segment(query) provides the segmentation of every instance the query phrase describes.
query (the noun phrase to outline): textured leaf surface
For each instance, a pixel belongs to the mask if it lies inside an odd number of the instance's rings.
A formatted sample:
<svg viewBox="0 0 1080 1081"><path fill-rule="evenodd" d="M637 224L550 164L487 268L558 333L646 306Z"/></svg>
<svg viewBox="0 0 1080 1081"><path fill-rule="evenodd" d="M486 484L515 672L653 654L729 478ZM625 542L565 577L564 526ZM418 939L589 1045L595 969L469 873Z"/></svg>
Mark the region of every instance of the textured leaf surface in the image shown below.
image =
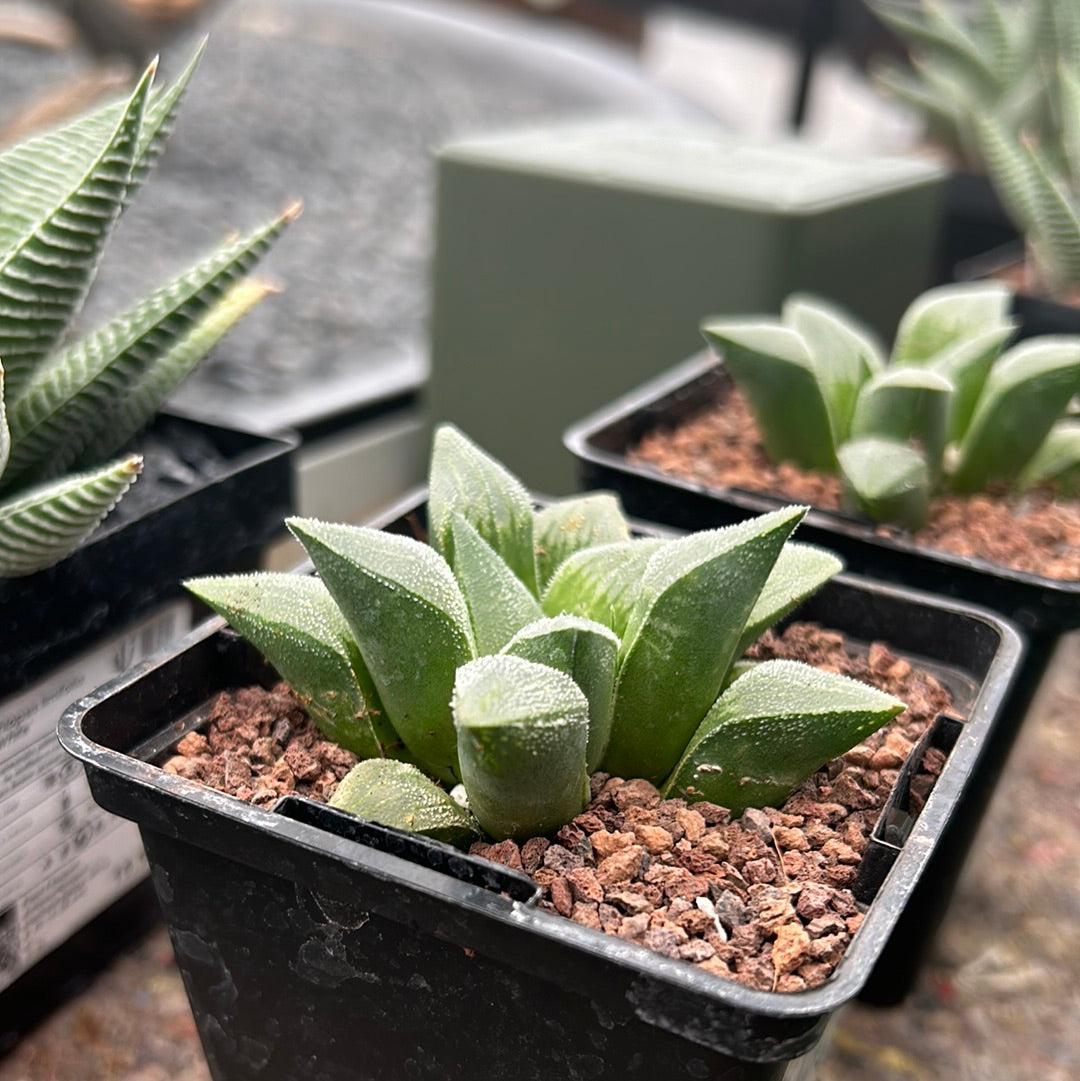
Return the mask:
<svg viewBox="0 0 1080 1081"><path fill-rule="evenodd" d="M567 674L511 655L478 658L458 670L453 697L453 714L458 733L462 776L471 810L485 831L495 838L523 838L551 833L579 813L588 801L588 779L585 768L589 705L583 692Z"/></svg>
<svg viewBox="0 0 1080 1081"><path fill-rule="evenodd" d="M454 574L466 600L478 654L496 653L525 625L541 617L543 613L537 599L468 521L456 512L452 515L451 528Z"/></svg>
<svg viewBox="0 0 1080 1081"><path fill-rule="evenodd" d="M543 610L548 615L572 614L594 620L608 627L618 636L622 636L639 592L643 573L650 558L666 541L652 538L639 538L628 541L599 546L575 553L563 562L549 584L543 598Z"/></svg>
<svg viewBox="0 0 1080 1081"><path fill-rule="evenodd" d="M735 653L739 656L770 627L819 590L826 582L843 569L843 562L831 552L812 546L790 542L785 544L748 618Z"/></svg>
<svg viewBox="0 0 1080 1081"><path fill-rule="evenodd" d="M894 523L913 531L925 523L929 503L930 479L925 459L917 450L895 441L872 438L851 441L841 447L838 456L845 501L850 508L874 521Z"/></svg>
<svg viewBox="0 0 1080 1081"><path fill-rule="evenodd" d="M538 596L535 565L532 504L527 491L513 475L451 425L443 424L435 432L429 476L428 515L433 545L453 564L451 524L454 512L461 514L504 560L534 595Z"/></svg>
<svg viewBox="0 0 1080 1081"><path fill-rule="evenodd" d="M1034 454L1063 412L1072 396L1080 391L1080 336L1045 336L1022 343L1007 352L990 371L950 479L951 487L960 492L983 489L989 480L1014 478Z"/></svg>
<svg viewBox="0 0 1080 1081"><path fill-rule="evenodd" d="M538 584L542 595L559 565L574 552L594 546L629 540L629 530L617 496L610 493L596 492L577 497L560 500L536 512L534 519L534 531Z"/></svg>
<svg viewBox="0 0 1080 1081"><path fill-rule="evenodd" d="M449 703L456 669L475 654L466 603L446 561L427 545L413 539L366 528L292 518L286 523L306 550L349 625L390 722L420 766L440 779L453 782L460 779Z"/></svg>
<svg viewBox="0 0 1080 1081"><path fill-rule="evenodd" d="M719 530L696 533L667 543L656 551L645 568L639 596L623 637L616 683L612 736L602 764L605 771L625 777L640 777L657 782L668 775L698 724L715 700L742 640L744 627L789 535L804 515L805 507L791 507Z"/></svg>
<svg viewBox="0 0 1080 1081"><path fill-rule="evenodd" d="M19 144L0 156L0 353L9 376L9 394L14 395L39 359L58 341L86 295L106 241L126 197L137 152L144 107L154 72L147 72L109 130L81 137L79 130L51 132Z"/></svg>
<svg viewBox="0 0 1080 1081"><path fill-rule="evenodd" d="M805 341L794 331L774 323L713 320L702 324L702 331L707 341L717 349L733 379L745 395L755 418L766 452L775 462L792 461L808 469L831 469L835 461L829 416Z"/></svg>
<svg viewBox="0 0 1080 1081"><path fill-rule="evenodd" d="M1008 319L1011 295L1006 288L995 283L965 283L941 286L924 292L911 304L902 317L898 328L891 359L893 364L922 364L930 361L959 341L977 335L991 326L1002 326Z"/></svg>
<svg viewBox="0 0 1080 1081"><path fill-rule="evenodd" d="M400 756L404 747L383 713L375 688L344 617L321 581L309 575L262 573L256 574L201 578L187 581L184 586L222 616L267 658L284 680L288 682L322 732L333 741L363 757Z"/></svg>
<svg viewBox="0 0 1080 1081"><path fill-rule="evenodd" d="M931 475L939 475L944 450L953 384L935 370L912 367L893 367L873 379L864 386L857 403L851 425L851 441L869 438L879 438L918 444Z"/></svg>
<svg viewBox="0 0 1080 1081"><path fill-rule="evenodd" d="M610 737L615 672L620 639L609 629L594 621L575 616L564 616L540 619L521 629L505 647L504 653L548 666L569 675L584 693L589 703L589 730L586 757L586 767L589 774L597 769Z"/></svg>
<svg viewBox="0 0 1080 1081"><path fill-rule="evenodd" d="M860 388L875 374L884 368L884 359L880 347L842 312L817 298L796 295L788 298L783 307L783 322L803 338L811 355L812 367L829 415L833 447L838 446L847 439Z"/></svg>
<svg viewBox="0 0 1080 1081"><path fill-rule="evenodd" d="M389 759L368 759L357 764L342 780L329 802L331 806L385 826L396 828L462 847L481 838L481 831L472 816L452 799L450 795L414 766Z"/></svg>
<svg viewBox="0 0 1080 1081"><path fill-rule="evenodd" d="M142 467L142 459L136 455L87 473L76 474L55 482L42 485L0 503L0 578L26 575L53 565L71 553L92 532L132 484Z"/></svg>
<svg viewBox="0 0 1080 1081"><path fill-rule="evenodd" d="M752 667L728 688L702 723L664 789L665 797L680 797L692 802L704 799L728 808L735 815L748 807L779 806L787 795L824 764L855 745L905 708L902 702L863 683L792 661L773 660Z"/></svg>
<svg viewBox="0 0 1080 1081"><path fill-rule="evenodd" d="M1053 170L1045 152L1034 144L1024 143L1020 149L1030 160L1035 202L1035 228L1026 238L1033 248L1044 280L1051 290L1062 290L1069 284L1080 280L1080 197L1069 190L1064 179Z"/></svg>
<svg viewBox="0 0 1080 1081"><path fill-rule="evenodd" d="M299 213L296 206L243 238L226 244L83 341L49 356L8 407L13 445L4 484L17 485L65 470L111 423L113 404L123 399L131 385L138 387L149 372L162 356L193 333L193 324L204 317L267 250L279 233Z"/></svg>

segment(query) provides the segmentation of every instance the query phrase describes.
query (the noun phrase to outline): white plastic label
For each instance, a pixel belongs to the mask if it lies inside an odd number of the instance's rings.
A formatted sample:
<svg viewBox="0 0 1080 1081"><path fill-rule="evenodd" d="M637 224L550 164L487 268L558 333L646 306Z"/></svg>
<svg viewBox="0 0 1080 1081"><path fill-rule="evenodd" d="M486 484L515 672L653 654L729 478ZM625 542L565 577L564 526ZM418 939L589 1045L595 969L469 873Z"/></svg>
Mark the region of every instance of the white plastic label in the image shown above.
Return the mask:
<svg viewBox="0 0 1080 1081"><path fill-rule="evenodd" d="M106 813L93 802L82 766L63 751L56 739L57 721L66 706L191 628L191 606L181 599L162 607L58 668L51 675L0 703L0 992L148 874L139 834L135 824Z"/></svg>

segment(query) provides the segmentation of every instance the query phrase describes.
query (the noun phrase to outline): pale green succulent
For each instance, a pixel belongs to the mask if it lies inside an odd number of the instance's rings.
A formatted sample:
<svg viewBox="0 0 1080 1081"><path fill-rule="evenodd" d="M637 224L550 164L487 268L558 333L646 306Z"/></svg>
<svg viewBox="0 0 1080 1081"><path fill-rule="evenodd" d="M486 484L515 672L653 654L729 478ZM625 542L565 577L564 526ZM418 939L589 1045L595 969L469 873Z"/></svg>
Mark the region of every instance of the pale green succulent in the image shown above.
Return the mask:
<svg viewBox="0 0 1080 1081"><path fill-rule="evenodd" d="M868 6L909 48L909 64L883 63L874 72L879 85L924 115L930 135L972 168L980 168L985 158L977 126L988 118L1012 135L1025 130L1046 144L1059 146L1070 124L1062 105L1069 95L1069 81L1080 68L1080 6L1073 0L933 0L866 0Z"/></svg>
<svg viewBox="0 0 1080 1081"><path fill-rule="evenodd" d="M147 423L156 410L235 321L268 291L246 275L297 210L293 208L243 238L231 240L95 332L71 343L65 337L87 294L106 242L119 216L160 153L199 55L171 86L154 90L155 65L150 66L128 99L105 106L58 129L24 141L0 155L0 577L22 576L47 567L69 555L96 527L134 480L142 465L137 454L107 461Z"/></svg>
<svg viewBox="0 0 1080 1081"><path fill-rule="evenodd" d="M1080 336L1040 336L1005 349L1017 326L1009 317L1011 294L1002 286L990 283L941 286L919 296L903 314L888 362L880 345L847 314L817 298L795 295L786 300L780 319L707 319L701 326L706 340L716 349L754 415L764 449L775 462L790 461L806 469L839 474L849 508L874 520L916 529L925 522L930 496L938 491L976 492L997 481L1019 487L1070 481L1080 466L1080 441L1068 412L1071 400L1080 390Z"/></svg>
<svg viewBox="0 0 1080 1081"><path fill-rule="evenodd" d="M788 508L739 525L673 539L632 537L615 497L597 492L536 509L520 482L450 425L436 431L429 482L428 517L431 543L369 528L290 518L289 527L306 549L319 576L260 574L196 579L186 585L266 655L327 735L365 758L343 781L331 802L364 817L459 843L484 832L498 838L550 834L587 803L589 774L597 769L661 784L665 795L717 802L733 810L779 801L825 762L848 749L903 708L894 698L862 683L791 662L739 660L749 644L841 569L834 555L788 541L805 508ZM462 784L468 810L447 790Z"/></svg>

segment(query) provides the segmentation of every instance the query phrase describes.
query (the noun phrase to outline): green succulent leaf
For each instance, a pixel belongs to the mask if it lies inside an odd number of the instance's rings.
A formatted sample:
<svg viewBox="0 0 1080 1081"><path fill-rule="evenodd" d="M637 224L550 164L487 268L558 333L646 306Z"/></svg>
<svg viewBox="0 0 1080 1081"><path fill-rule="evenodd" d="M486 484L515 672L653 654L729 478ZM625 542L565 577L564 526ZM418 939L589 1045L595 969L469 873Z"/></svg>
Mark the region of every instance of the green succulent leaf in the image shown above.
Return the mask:
<svg viewBox="0 0 1080 1081"><path fill-rule="evenodd" d="M851 426L851 441L869 438L878 438L918 444L931 476L939 475L944 450L953 384L938 372L928 368L894 367L870 380L863 388L856 405Z"/></svg>
<svg viewBox="0 0 1080 1081"><path fill-rule="evenodd" d="M620 640L610 629L597 622L577 616L564 615L540 619L524 627L506 645L504 653L547 666L569 675L584 693L589 703L589 730L585 767L590 774L597 769L610 737L615 672Z"/></svg>
<svg viewBox="0 0 1080 1081"><path fill-rule="evenodd" d="M1080 387L1080 336L1045 336L1021 343L1004 354L989 374L966 436L960 445L958 458L949 478L952 489L962 492L981 490L992 479L1014 479L1035 453Z"/></svg>
<svg viewBox="0 0 1080 1081"><path fill-rule="evenodd" d="M362 757L402 757L403 743L384 716L375 687L343 615L322 581L308 575L264 573L200 578L184 582L186 588L224 618L265 656L296 694L326 737Z"/></svg>
<svg viewBox="0 0 1080 1081"><path fill-rule="evenodd" d="M747 620L735 653L740 655L770 627L815 593L828 581L843 569L843 562L829 551L808 545L788 542L783 548Z"/></svg>
<svg viewBox="0 0 1080 1081"><path fill-rule="evenodd" d="M574 552L599 545L629 540L629 529L617 496L603 492L593 492L582 496L559 500L536 512L534 518L534 534L538 585L542 595L558 567Z"/></svg>
<svg viewBox="0 0 1080 1081"><path fill-rule="evenodd" d="M111 129L94 138L79 138L80 132L52 132L19 144L0 156L0 328L0 350L9 378L9 394L14 395L40 358L59 340L87 293L108 236L120 212L131 181L144 110L154 71L146 72Z"/></svg>
<svg viewBox="0 0 1080 1081"><path fill-rule="evenodd" d="M539 596L536 580L532 504L528 493L517 478L468 439L454 426L445 423L436 429L430 466L428 515L432 542L450 564L454 563L451 532L453 513L461 513L535 596Z"/></svg>
<svg viewBox="0 0 1080 1081"><path fill-rule="evenodd" d="M909 445L874 437L851 441L841 447L838 456L845 501L852 510L874 521L895 523L913 532L925 524L928 509L930 489L930 476L924 456Z"/></svg>
<svg viewBox="0 0 1080 1081"><path fill-rule="evenodd" d="M942 286L923 292L905 311L898 328L891 359L893 365L916 365L929 363L958 342L991 328L1007 323L1012 296L1005 287L996 283L963 283Z"/></svg>
<svg viewBox="0 0 1080 1081"><path fill-rule="evenodd" d="M756 421L765 451L775 462L792 461L806 469L831 469L836 465L829 415L808 346L801 335L772 321L707 320L701 327L704 337L721 355L726 369L745 396Z"/></svg>
<svg viewBox="0 0 1080 1081"><path fill-rule="evenodd" d="M949 400L946 443L959 441L967 430L977 402L992 366L1000 355L1003 348L1015 332L1017 324L1011 320L1002 325L989 328L968 338L962 339L936 356L927 366L929 370L937 373L949 381L954 388Z"/></svg>
<svg viewBox="0 0 1080 1081"><path fill-rule="evenodd" d="M304 547L350 627L389 721L419 765L442 781L460 781L449 701L456 669L475 655L467 604L447 564L433 549L419 541L363 527L331 524L291 517L286 524Z"/></svg>
<svg viewBox="0 0 1080 1081"><path fill-rule="evenodd" d="M853 413L860 389L870 378L884 369L884 357L881 349L865 330L855 325L847 315L821 299L795 294L786 300L782 313L783 322L802 337L808 348L814 373L829 416L833 446L838 446L848 438Z"/></svg>
<svg viewBox="0 0 1080 1081"><path fill-rule="evenodd" d="M739 815L746 807L777 806L818 768L856 744L903 710L903 702L857 681L789 660L764 661L744 673L728 688L705 717L663 790L663 796L714 802Z"/></svg>
<svg viewBox="0 0 1080 1081"><path fill-rule="evenodd" d="M69 555L89 536L132 484L143 466L141 457L134 455L95 470L66 477L58 481L38 486L15 497L0 501L0 577L24 576L48 567Z"/></svg>
<svg viewBox="0 0 1080 1081"><path fill-rule="evenodd" d="M5 394L6 374L2 362L0 362L0 481L2 479L10 452L10 431L7 421L6 398Z"/></svg>
<svg viewBox="0 0 1080 1081"><path fill-rule="evenodd" d="M1059 421L1051 430L1035 454L1022 471L1019 478L1019 487L1026 488L1051 483L1063 494L1074 496L1080 491L1080 424L1074 419Z"/></svg>
<svg viewBox="0 0 1080 1081"><path fill-rule="evenodd" d="M597 546L574 553L561 564L545 590L542 607L546 615L572 614L590 619L609 627L619 638L623 635L639 593L642 576L650 558L666 542L655 538L636 538L632 540Z"/></svg>
<svg viewBox="0 0 1080 1081"><path fill-rule="evenodd" d="M484 830L494 838L522 838L550 833L582 811L588 799L588 778L585 767L589 722L589 703L578 685L565 673L512 655L482 657L460 667L453 691L453 715L458 734L462 778L468 794L470 808Z"/></svg>
<svg viewBox="0 0 1080 1081"><path fill-rule="evenodd" d="M203 319L266 251L283 228L298 215L298 207L292 205L282 215L243 238L228 243L87 338L48 357L9 405L12 449L4 479L5 487L33 482L44 469L55 475L79 459L88 445L101 441L112 422L113 408L133 384L153 397L155 377L146 375L162 355L193 334L193 324Z"/></svg>
<svg viewBox="0 0 1080 1081"><path fill-rule="evenodd" d="M1035 226L1028 238L1043 278L1052 291L1062 290L1071 282L1080 281L1080 199L1069 190L1064 179L1054 172L1045 152L1029 141L1021 144L1021 152L1027 155L1031 165L1030 174L1034 183L1035 207Z"/></svg>
<svg viewBox="0 0 1080 1081"><path fill-rule="evenodd" d="M543 615L539 601L471 524L455 511L451 518L451 531L454 573L468 606L478 655L497 653L520 629Z"/></svg>
<svg viewBox="0 0 1080 1081"><path fill-rule="evenodd" d="M1059 62L1058 74L1061 90L1061 102L1062 116L1061 120L1062 144L1065 165L1070 176L1080 182L1080 43L1070 62L1063 59ZM1080 27L1080 18L1076 24Z"/></svg>
<svg viewBox="0 0 1080 1081"><path fill-rule="evenodd" d="M612 735L602 764L607 773L658 781L668 774L699 723L715 699L734 659L746 624L784 544L805 513L805 507L788 507L727 528L692 534L661 546L651 557L642 576L640 592L623 637L616 680Z"/></svg>
<svg viewBox="0 0 1080 1081"><path fill-rule="evenodd" d="M414 766L394 760L373 758L358 763L341 781L329 802L331 806L376 823L418 834L463 848L482 836L479 826L468 812L454 801L449 794Z"/></svg>

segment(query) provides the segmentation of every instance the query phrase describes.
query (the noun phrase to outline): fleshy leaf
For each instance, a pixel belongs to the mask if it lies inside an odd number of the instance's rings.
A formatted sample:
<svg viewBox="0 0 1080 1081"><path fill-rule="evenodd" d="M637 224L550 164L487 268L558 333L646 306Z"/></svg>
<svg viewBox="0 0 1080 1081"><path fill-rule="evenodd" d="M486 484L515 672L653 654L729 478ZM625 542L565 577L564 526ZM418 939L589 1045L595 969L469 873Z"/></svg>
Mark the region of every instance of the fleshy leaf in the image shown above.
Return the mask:
<svg viewBox="0 0 1080 1081"><path fill-rule="evenodd" d="M402 757L403 744L383 714L374 685L344 617L321 581L309 575L262 573L258 574L198 578L184 583L187 589L222 616L266 657L297 695L316 724L328 738L362 757Z"/></svg>
<svg viewBox="0 0 1080 1081"><path fill-rule="evenodd" d="M906 367L892 367L885 372L875 377L864 386L857 403L851 425L851 441L875 438L918 444L930 474L935 477L941 470L953 384L941 374L928 368Z"/></svg>
<svg viewBox="0 0 1080 1081"><path fill-rule="evenodd" d="M706 340L716 348L733 380L744 394L756 421L763 445L774 462L792 461L806 469L830 469L836 464L828 412L806 342L799 334L772 321L747 322L709 319L700 327Z"/></svg>
<svg viewBox="0 0 1080 1081"><path fill-rule="evenodd" d="M851 421L860 388L875 374L883 370L884 362L882 351L865 330L859 327L844 313L818 298L795 294L785 302L782 315L784 323L799 334L808 346L814 372L830 419L833 447L838 446L848 438Z"/></svg>
<svg viewBox="0 0 1080 1081"><path fill-rule="evenodd" d="M48 357L9 405L12 448L4 485L16 485L34 480L45 467L53 474L67 468L110 424L111 409L133 383L141 381L163 354L192 333L192 322L201 319L268 249L277 235L300 211L292 205L282 215L243 238L228 243L89 337Z"/></svg>
<svg viewBox="0 0 1080 1081"><path fill-rule="evenodd" d="M451 523L454 512L460 513L501 557L534 595L538 596L535 565L532 504L527 491L512 474L468 439L454 425L442 424L435 431L429 477L428 514L432 543L453 566Z"/></svg>
<svg viewBox="0 0 1080 1081"><path fill-rule="evenodd" d="M946 442L956 442L962 438L968 427L978 399L990 370L1006 343L1016 330L1016 325L1012 320L1000 326L993 327L958 342L935 357L928 365L929 370L937 372L953 384L954 390L950 398L946 437Z"/></svg>
<svg viewBox="0 0 1080 1081"><path fill-rule="evenodd" d="M629 540L629 530L617 496L603 492L593 492L582 496L559 500L536 512L534 519L534 535L538 585L542 595L559 565L576 551L599 545Z"/></svg>
<svg viewBox="0 0 1080 1081"><path fill-rule="evenodd" d="M450 795L413 765L388 759L368 759L357 764L341 781L329 802L331 806L382 825L415 833L460 847L480 839L481 831L472 816L452 799Z"/></svg>
<svg viewBox="0 0 1080 1081"><path fill-rule="evenodd" d="M845 752L904 709L903 703L869 685L793 661L773 660L760 663L743 674L721 696L701 724L663 790L664 797L680 797L692 802L706 799L738 814L748 807L779 806L788 795L821 766Z"/></svg>
<svg viewBox="0 0 1080 1081"><path fill-rule="evenodd" d="M67 556L89 536L132 484L143 466L141 457L134 455L87 473L71 475L54 482L43 484L0 503L0 578L27 575L50 566Z"/></svg>
<svg viewBox="0 0 1080 1081"><path fill-rule="evenodd" d="M981 490L992 479L1014 479L1035 453L1074 395L1080 391L1080 336L1044 336L1021 343L1004 354L989 374L966 436L960 445L958 459L949 479L951 487L960 492Z"/></svg>
<svg viewBox="0 0 1080 1081"><path fill-rule="evenodd" d="M637 598L645 567L656 550L667 542L653 538L637 538L628 541L599 546L576 552L562 563L544 593L542 607L547 615L571 614L591 619L608 627L618 636L622 636Z"/></svg>
<svg viewBox="0 0 1080 1081"><path fill-rule="evenodd" d="M612 734L601 768L622 777L641 777L658 783L669 773L703 716L714 702L743 637L743 629L788 537L806 512L804 507L789 507L722 529L692 534L661 546L646 565L639 596L623 637L616 680Z"/></svg>
<svg viewBox="0 0 1080 1081"><path fill-rule="evenodd" d="M144 110L154 71L151 65L111 126L86 139L77 132L50 132L16 145L0 157L0 352L9 375L9 394L13 396L39 360L61 337L87 293L108 236L120 212L130 184Z"/></svg>
<svg viewBox="0 0 1080 1081"><path fill-rule="evenodd" d="M1012 294L1003 286L996 283L965 283L940 286L922 293L906 310L900 321L890 362L897 365L923 364L933 359L960 340L982 332L988 327L1002 325L1007 322Z"/></svg>
<svg viewBox="0 0 1080 1081"><path fill-rule="evenodd" d="M1052 484L1063 494L1074 496L1080 491L1080 424L1075 419L1057 422L1019 477L1019 487L1026 488L1043 484Z"/></svg>
<svg viewBox="0 0 1080 1081"><path fill-rule="evenodd" d="M454 574L465 598L471 619L477 653L481 655L495 653L502 649L518 630L543 615L539 601L469 522L455 511L451 518L451 530Z"/></svg>
<svg viewBox="0 0 1080 1081"><path fill-rule="evenodd" d="M1 361L0 364L0 485L2 485L2 480L10 452L10 433L7 421L6 398L5 393L6 373Z"/></svg>
<svg viewBox="0 0 1080 1081"><path fill-rule="evenodd" d="M783 548L746 622L736 653L741 654L770 627L815 593L828 581L843 569L843 562L829 551L809 545L788 542Z"/></svg>
<svg viewBox="0 0 1080 1081"><path fill-rule="evenodd" d="M874 521L895 523L911 531L917 530L925 523L929 502L930 478L925 459L916 449L891 440L868 438L849 442L840 448L838 456L845 501L850 508Z"/></svg>
<svg viewBox="0 0 1080 1081"><path fill-rule="evenodd" d="M596 770L609 741L612 717L614 682L619 640L611 630L599 623L581 617L565 615L541 619L521 629L504 648L504 653L548 666L569 675L584 693L589 703L589 729L586 764L589 774Z"/></svg>
<svg viewBox="0 0 1080 1081"><path fill-rule="evenodd" d="M389 720L419 765L443 781L460 781L449 702L456 669L475 654L466 603L446 562L431 547L416 540L363 527L331 524L292 517L286 524L304 547L348 623Z"/></svg>
<svg viewBox="0 0 1080 1081"><path fill-rule="evenodd" d="M471 810L484 830L494 838L523 838L550 833L580 813L588 799L588 777L585 770L589 704L583 692L567 674L514 656L504 655L478 658L459 669L453 692L453 717L458 734L461 771Z"/></svg>

